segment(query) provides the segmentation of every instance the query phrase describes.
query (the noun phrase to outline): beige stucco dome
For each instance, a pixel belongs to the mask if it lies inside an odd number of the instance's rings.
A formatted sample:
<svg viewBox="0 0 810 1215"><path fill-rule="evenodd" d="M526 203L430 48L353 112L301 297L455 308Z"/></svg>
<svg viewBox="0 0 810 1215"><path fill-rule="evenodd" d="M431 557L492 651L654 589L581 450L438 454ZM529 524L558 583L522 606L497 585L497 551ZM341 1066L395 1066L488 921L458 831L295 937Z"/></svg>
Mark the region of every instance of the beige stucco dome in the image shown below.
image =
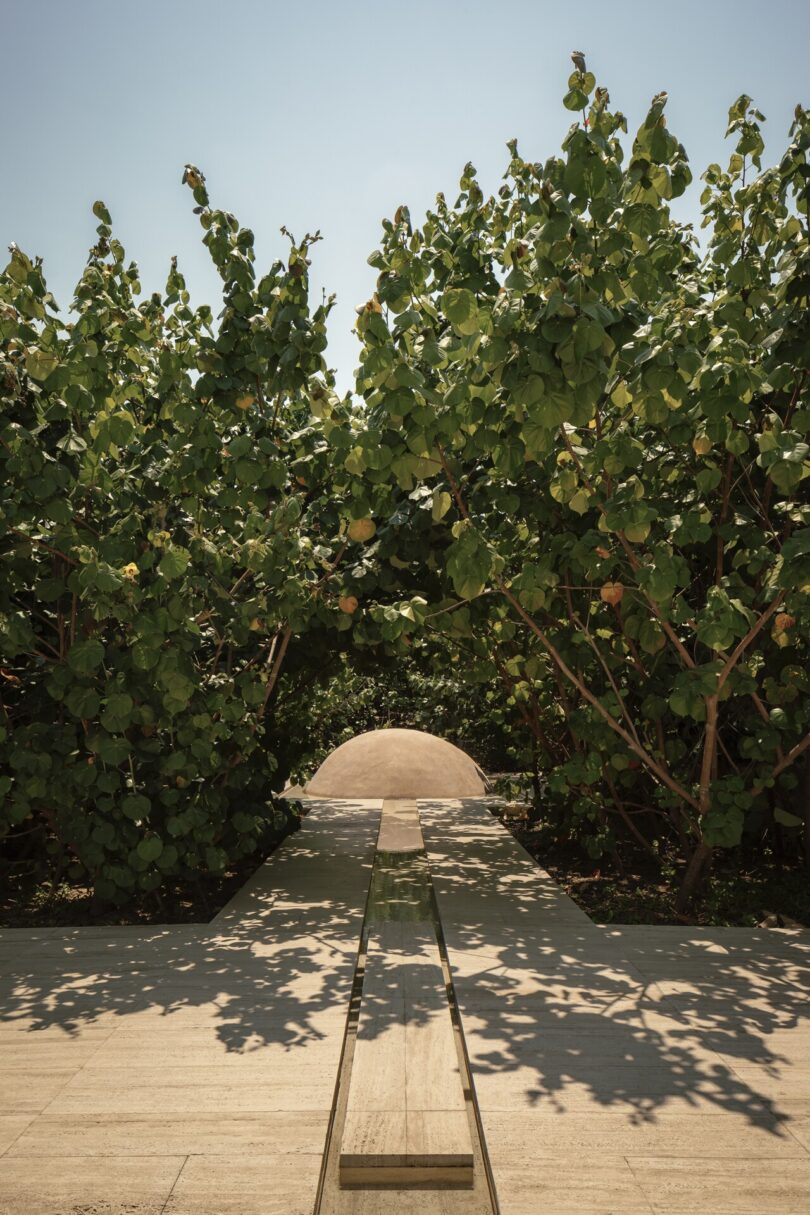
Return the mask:
<svg viewBox="0 0 810 1215"><path fill-rule="evenodd" d="M392 728L363 733L344 743L328 756L303 790L308 796L336 798L454 798L483 796L487 791L484 776L473 760L456 746L432 734L412 729Z"/></svg>

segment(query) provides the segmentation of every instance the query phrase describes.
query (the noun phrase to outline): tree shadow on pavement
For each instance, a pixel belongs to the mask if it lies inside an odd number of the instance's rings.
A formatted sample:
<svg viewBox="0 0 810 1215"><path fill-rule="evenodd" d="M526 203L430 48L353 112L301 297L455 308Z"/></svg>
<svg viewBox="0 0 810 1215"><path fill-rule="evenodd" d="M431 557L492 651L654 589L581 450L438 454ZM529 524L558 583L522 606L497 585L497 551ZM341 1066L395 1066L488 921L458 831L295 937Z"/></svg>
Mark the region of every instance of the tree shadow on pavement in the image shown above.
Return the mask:
<svg viewBox="0 0 810 1215"><path fill-rule="evenodd" d="M654 1121L666 1111L734 1114L777 1137L786 1135L785 1123L810 1105L790 1102L789 1077L810 1064L810 931L599 926L593 923L506 832L495 825L482 803L422 803L419 809L476 1088L487 1109L515 1112L516 1108L564 1112L623 1111L631 1124Z"/></svg>

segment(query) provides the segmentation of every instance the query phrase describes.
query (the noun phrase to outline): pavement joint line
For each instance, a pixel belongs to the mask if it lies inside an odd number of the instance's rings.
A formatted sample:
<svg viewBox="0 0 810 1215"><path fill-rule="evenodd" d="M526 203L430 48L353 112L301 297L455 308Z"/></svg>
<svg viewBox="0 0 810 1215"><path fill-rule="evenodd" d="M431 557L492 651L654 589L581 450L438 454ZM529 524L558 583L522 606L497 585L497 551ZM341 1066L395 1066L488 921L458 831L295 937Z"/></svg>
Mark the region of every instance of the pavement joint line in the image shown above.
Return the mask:
<svg viewBox="0 0 810 1215"><path fill-rule="evenodd" d="M172 1184L168 1194L161 1209L160 1215L165 1215L169 1203L182 1173L190 1157L188 1154L186 1154L179 1168L176 1176Z"/></svg>
<svg viewBox="0 0 810 1215"><path fill-rule="evenodd" d="M622 1156L630 1174L636 1182L640 1193L644 1201L647 1205L649 1209L650 1215L656 1215L656 1211L651 1199L647 1195L638 1178L638 1176L632 1165L628 1156Z"/></svg>
<svg viewBox="0 0 810 1215"><path fill-rule="evenodd" d="M20 1130L13 1140L7 1144L6 1148L0 1153L0 1159L6 1156L19 1139L30 1127L39 1115L35 1113L30 1115L28 1123L23 1127ZM22 1117L26 1117L29 1115L19 1115Z"/></svg>
<svg viewBox="0 0 810 1215"><path fill-rule="evenodd" d="M110 1029L110 1033L95 1046L88 1057L64 1082L57 1092L53 1094L40 1111L38 1111L36 1117L44 1117L47 1111L56 1099L61 1096L67 1087L75 1080L78 1075L86 1069L87 1065L95 1056L110 1040L113 1036L117 1027Z"/></svg>

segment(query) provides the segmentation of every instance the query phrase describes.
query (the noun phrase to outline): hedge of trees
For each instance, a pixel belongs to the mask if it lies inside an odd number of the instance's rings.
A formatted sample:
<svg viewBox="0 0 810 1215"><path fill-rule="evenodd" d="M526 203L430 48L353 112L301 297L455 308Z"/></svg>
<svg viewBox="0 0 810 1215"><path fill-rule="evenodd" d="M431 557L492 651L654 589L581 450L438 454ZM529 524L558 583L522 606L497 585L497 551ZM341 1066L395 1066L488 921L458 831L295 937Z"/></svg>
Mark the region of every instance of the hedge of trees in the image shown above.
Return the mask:
<svg viewBox="0 0 810 1215"><path fill-rule="evenodd" d="M564 104L575 116L558 156L533 164L512 143L502 187L487 199L467 164L455 202L440 196L419 228L401 205L369 260L379 273L375 295L358 310L359 363L355 395L339 398L325 356L329 300L310 306L308 263L319 234L289 240L289 257L258 276L251 232L211 204L202 172L188 165L184 175L223 287L223 311L193 306L175 263L163 292L139 302L139 281L98 202L98 236L66 320L48 291L41 263L14 247L0 283L0 528L0 786L6 855L38 855L52 874L91 882L101 900L124 901L177 875L220 871L285 828L273 795L307 750L307 714L333 658L358 668L404 662L424 702L470 687L480 729L512 727L544 780L544 811L562 816L593 857L630 835L654 857L674 845L684 858L679 907L693 897L715 848L730 848L773 821L810 868L810 386L809 112L798 106L784 155L763 168L762 117L744 95L729 110L730 161L703 173L703 240L673 218L669 203L691 185L691 169L658 97L631 143L625 119L583 64L572 73Z"/></svg>

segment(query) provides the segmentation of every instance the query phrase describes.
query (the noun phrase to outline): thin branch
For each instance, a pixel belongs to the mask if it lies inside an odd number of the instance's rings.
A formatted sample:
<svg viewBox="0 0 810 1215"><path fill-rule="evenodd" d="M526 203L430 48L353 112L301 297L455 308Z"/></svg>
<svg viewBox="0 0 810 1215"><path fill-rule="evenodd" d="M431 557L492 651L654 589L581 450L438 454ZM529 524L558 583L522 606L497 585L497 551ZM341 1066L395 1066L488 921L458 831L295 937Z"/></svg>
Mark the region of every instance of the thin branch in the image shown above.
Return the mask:
<svg viewBox="0 0 810 1215"><path fill-rule="evenodd" d="M660 780L683 800L697 810L699 805L692 796L657 762L646 751L600 702L568 666L554 645L525 610L503 581L498 579L499 589L538 638L566 678L576 687L580 694L597 712L605 721L611 730L623 739L630 749Z"/></svg>
<svg viewBox="0 0 810 1215"><path fill-rule="evenodd" d="M278 679L292 633L292 626L287 626L281 635L281 640L270 673L266 687L264 700L257 716L259 720L263 717L269 701ZM279 633L276 638L278 641Z"/></svg>
<svg viewBox="0 0 810 1215"><path fill-rule="evenodd" d="M441 465L446 475L459 511L464 519L471 523L470 514L464 502L458 485L449 467L444 450L439 440L436 440L436 447L439 453Z"/></svg>
<svg viewBox="0 0 810 1215"><path fill-rule="evenodd" d="M803 753L810 747L810 732L800 742L793 747L773 769L771 773L771 779L775 779ZM763 783L753 789L751 794L752 798L757 798L767 786Z"/></svg>
<svg viewBox="0 0 810 1215"><path fill-rule="evenodd" d="M710 790L717 740L718 696L715 694L705 697L706 717L699 789L699 814L704 815L710 809Z"/></svg>
<svg viewBox="0 0 810 1215"><path fill-rule="evenodd" d="M580 694L606 722L610 729L625 741L629 748L660 780L683 800L697 810L698 803L636 740L613 716L570 668L552 642L526 611L502 579L496 575L495 581L499 590L535 634L566 679L576 687ZM437 441L436 445L441 457L442 466L450 484L460 513L468 522L472 521L458 485L450 470L441 444Z"/></svg>
<svg viewBox="0 0 810 1215"><path fill-rule="evenodd" d="M635 725L630 716L613 675L606 661L600 651L590 632L575 612L571 617L573 623L577 624L584 635L606 675L616 697L622 714L634 738L641 744Z"/></svg>
<svg viewBox="0 0 810 1215"><path fill-rule="evenodd" d="M785 596L785 591L780 591L772 602L746 634L738 643L727 660L718 677L718 691L722 688L737 663L745 650L756 637L767 622L779 608Z"/></svg>
<svg viewBox="0 0 810 1215"><path fill-rule="evenodd" d="M77 567L79 563L62 552L40 539L32 536L14 527L9 528L10 533L16 535L25 541L43 548L72 566Z"/></svg>

